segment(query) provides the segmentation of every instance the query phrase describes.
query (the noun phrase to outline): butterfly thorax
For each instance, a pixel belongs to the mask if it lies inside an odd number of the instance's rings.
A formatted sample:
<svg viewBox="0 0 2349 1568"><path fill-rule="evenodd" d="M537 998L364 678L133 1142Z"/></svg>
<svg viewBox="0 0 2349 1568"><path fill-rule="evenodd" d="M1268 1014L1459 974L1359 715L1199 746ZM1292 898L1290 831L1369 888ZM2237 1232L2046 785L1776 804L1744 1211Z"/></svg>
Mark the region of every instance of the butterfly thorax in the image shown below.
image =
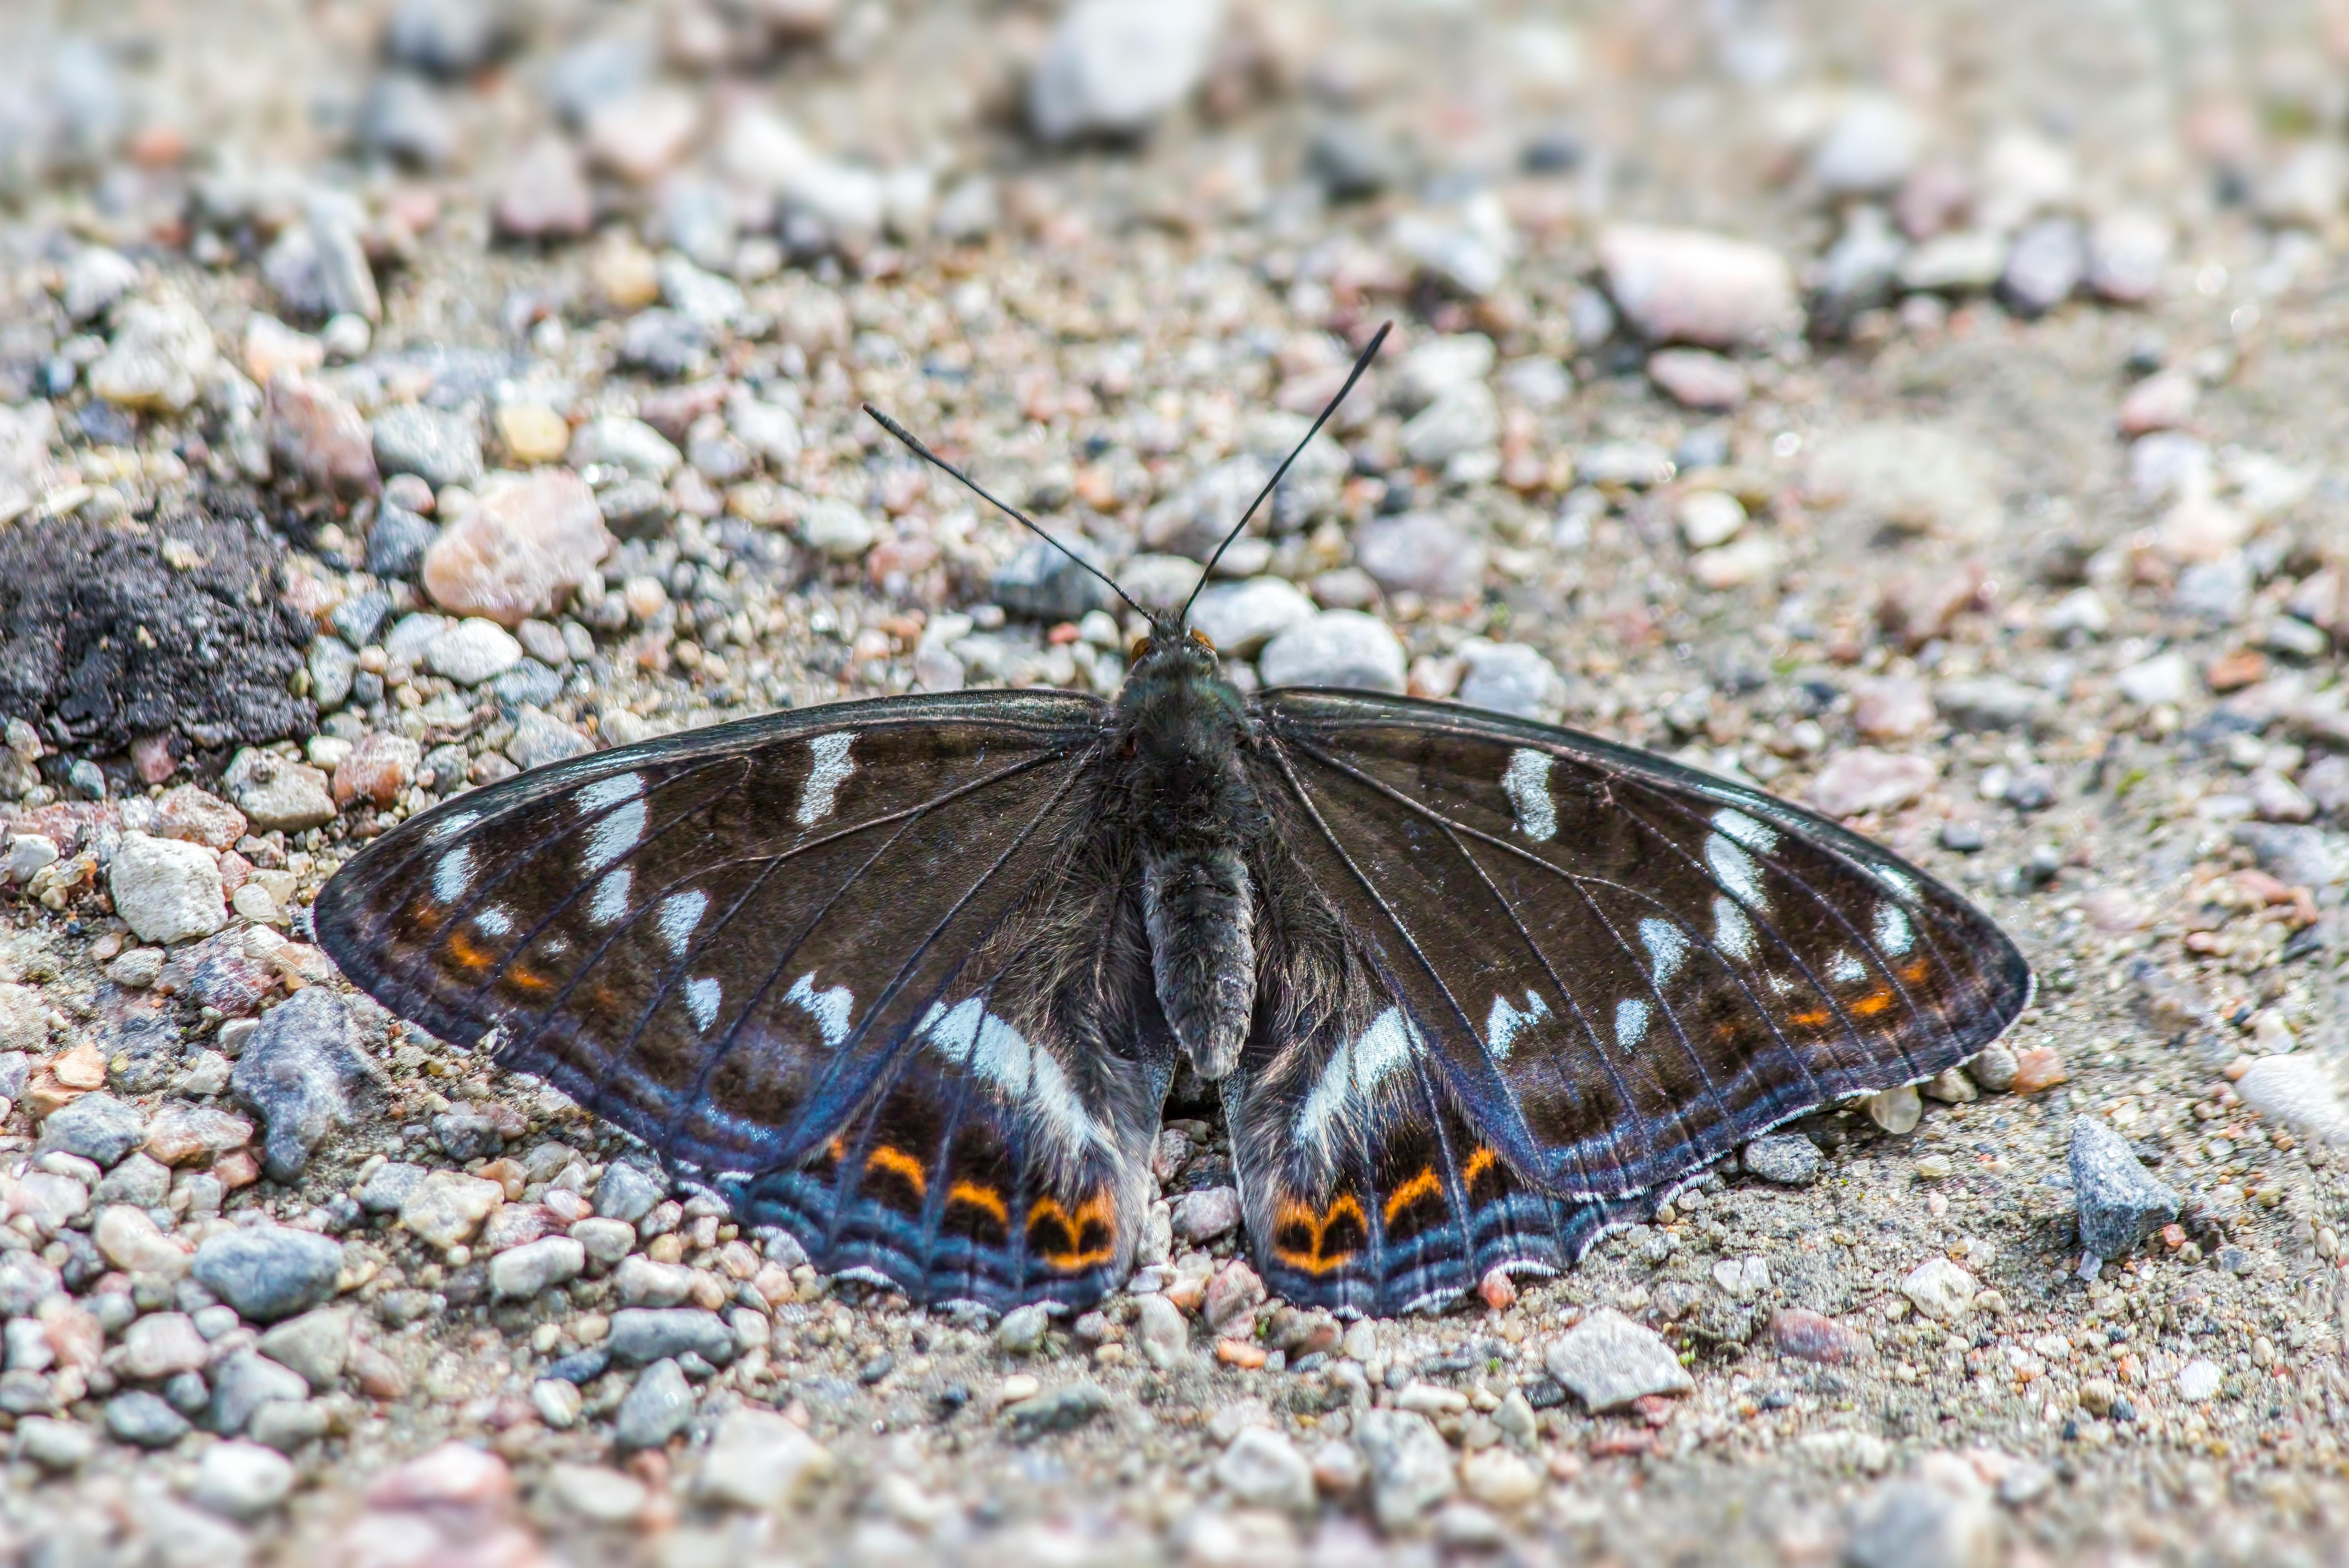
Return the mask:
<svg viewBox="0 0 2349 1568"><path fill-rule="evenodd" d="M1158 1000L1176 1037L1200 1076L1215 1082L1232 1071L1248 1031L1257 982L1253 933L1255 893L1247 869L1249 847L1264 827L1264 813L1243 763L1252 733L1241 694L1223 675L1212 646L1178 631L1162 627L1142 649L1117 703L1112 741L1143 871L1142 892Z"/></svg>

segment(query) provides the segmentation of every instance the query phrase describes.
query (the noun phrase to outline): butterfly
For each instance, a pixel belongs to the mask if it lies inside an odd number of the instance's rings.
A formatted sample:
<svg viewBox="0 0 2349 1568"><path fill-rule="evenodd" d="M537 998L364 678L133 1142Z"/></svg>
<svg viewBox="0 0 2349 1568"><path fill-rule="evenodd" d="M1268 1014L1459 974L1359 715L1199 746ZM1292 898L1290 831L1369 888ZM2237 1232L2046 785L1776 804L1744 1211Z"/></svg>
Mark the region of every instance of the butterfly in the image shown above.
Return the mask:
<svg viewBox="0 0 2349 1568"><path fill-rule="evenodd" d="M1152 617L1114 698L1050 690L926 693L782 712L552 764L447 800L368 843L320 894L316 934L349 977L399 1016L455 1042L498 1033L502 1065L542 1076L724 1199L745 1224L786 1230L822 1270L885 1282L919 1303L1085 1306L1126 1280L1151 1221L1153 1147L1178 1061L1218 1090L1251 1253L1274 1294L1350 1316L1442 1306L1500 1274L1552 1273L1756 1134L1823 1105L1937 1076L1996 1039L2029 1001L2033 977L2013 944L1961 896L1866 838L1765 793L1588 735L1492 712L1360 690L1237 687L1185 610ZM876 410L915 453L987 493ZM1340 400L1377 354L1383 328L1357 362Z"/></svg>

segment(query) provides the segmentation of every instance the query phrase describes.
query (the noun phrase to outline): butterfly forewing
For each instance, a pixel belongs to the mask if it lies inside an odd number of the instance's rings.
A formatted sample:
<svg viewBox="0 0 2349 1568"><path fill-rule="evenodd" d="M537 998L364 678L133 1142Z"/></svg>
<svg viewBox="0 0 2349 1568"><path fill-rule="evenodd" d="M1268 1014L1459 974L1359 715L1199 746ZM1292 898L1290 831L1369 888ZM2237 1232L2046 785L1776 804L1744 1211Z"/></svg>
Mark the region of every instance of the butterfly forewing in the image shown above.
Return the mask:
<svg viewBox="0 0 2349 1568"><path fill-rule="evenodd" d="M1430 1048L1495 1134L1566 1192L1600 1197L1655 1187L1771 1124L1836 1098L1923 1078L1967 1058L2003 1029L2027 998L2029 972L2009 942L1969 905L1882 849L1775 799L1570 733L1465 709L1338 695L1276 693L1264 703L1299 830L1288 840L1319 886L1350 913L1418 1016Z"/></svg>
<svg viewBox="0 0 2349 1568"><path fill-rule="evenodd" d="M460 1041L502 1026L504 1064L542 1074L587 1106L731 1191L752 1216L785 1224L825 1267L863 1268L928 1297L962 1286L995 1305L1056 1288L1097 1295L1112 1259L1129 1254L1142 1198L1127 1170L1144 1169L1157 1105L1138 1123L1133 1014L1132 966L1105 965L1092 1015L1122 1026L1115 1054L1084 1053L1053 1014L1043 977L1016 960L1050 933L1065 954L1081 925L1109 941L1100 862L1077 859L1099 784L1099 703L1063 694L978 693L790 713L601 755L470 794L388 834L353 861L318 905L320 939L357 981L402 1014Z"/></svg>

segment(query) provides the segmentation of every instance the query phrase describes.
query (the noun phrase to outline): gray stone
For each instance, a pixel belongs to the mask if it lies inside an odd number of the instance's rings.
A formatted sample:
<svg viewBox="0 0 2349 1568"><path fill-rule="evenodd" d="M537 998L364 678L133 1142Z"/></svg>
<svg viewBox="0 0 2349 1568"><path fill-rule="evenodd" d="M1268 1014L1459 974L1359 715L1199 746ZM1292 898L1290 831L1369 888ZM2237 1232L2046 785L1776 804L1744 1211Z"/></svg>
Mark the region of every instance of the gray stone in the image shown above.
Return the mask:
<svg viewBox="0 0 2349 1568"><path fill-rule="evenodd" d="M81 248L67 265L61 298L69 317L77 323L94 321L138 284L140 276L137 265L119 253L106 246L93 245Z"/></svg>
<svg viewBox="0 0 2349 1568"><path fill-rule="evenodd" d="M1618 1408L1651 1394L1683 1394L1693 1389L1693 1383L1668 1345L1657 1335L1610 1308L1599 1308L1549 1346L1544 1363L1551 1377L1577 1396L1594 1413Z"/></svg>
<svg viewBox="0 0 2349 1568"><path fill-rule="evenodd" d="M326 1401L271 1399L254 1410L245 1430L252 1440L288 1456L326 1434L331 1423L330 1408Z"/></svg>
<svg viewBox="0 0 2349 1568"><path fill-rule="evenodd" d="M109 1169L146 1140L145 1120L138 1108L101 1090L79 1096L42 1121L39 1150L61 1150Z"/></svg>
<svg viewBox="0 0 2349 1568"><path fill-rule="evenodd" d="M995 1336L998 1346L1008 1355L1020 1357L1032 1355L1042 1346L1049 1323L1049 1312L1042 1304L1029 1304L1006 1313L997 1326Z"/></svg>
<svg viewBox="0 0 2349 1568"><path fill-rule="evenodd" d="M1311 620L1319 612L1307 594L1284 579L1268 576L1205 587L1194 603L1190 621L1224 655L1253 659L1275 635Z"/></svg>
<svg viewBox="0 0 2349 1568"><path fill-rule="evenodd" d="M1963 1066L1966 1075L1983 1090L2002 1094L2011 1089L2018 1074L2019 1063L2013 1050L2002 1045L1992 1044Z"/></svg>
<svg viewBox="0 0 2349 1568"><path fill-rule="evenodd" d="M1405 688L1405 655L1400 641L1383 621L1359 610L1327 610L1309 622L1281 634L1268 644L1258 662L1259 673L1266 686L1314 686L1399 692Z"/></svg>
<svg viewBox="0 0 2349 1568"><path fill-rule="evenodd" d="M467 77L492 62L514 40L516 15L507 0L400 0L386 25L383 44L385 54L396 62L446 77Z"/></svg>
<svg viewBox="0 0 2349 1568"><path fill-rule="evenodd" d="M357 230L357 215L336 201L311 201L305 220L287 225L262 258L262 273L289 315L316 319L349 315L370 323L381 321L380 294Z"/></svg>
<svg viewBox="0 0 2349 1568"><path fill-rule="evenodd" d="M1138 1311L1134 1334L1143 1358L1155 1367L1164 1371L1177 1366L1188 1357L1188 1324L1180 1309L1160 1294L1152 1293L1137 1296Z"/></svg>
<svg viewBox="0 0 2349 1568"><path fill-rule="evenodd" d="M426 551L437 537L437 530L429 519L388 501L380 506L367 538L366 564L367 572L382 579L413 579L420 569Z"/></svg>
<svg viewBox="0 0 2349 1568"><path fill-rule="evenodd" d="M1484 382L1476 381L1450 388L1413 417L1402 428L1401 438L1404 453L1413 464L1440 469L1452 459L1464 453L1485 450L1495 446L1500 436L1500 414L1496 399Z"/></svg>
<svg viewBox="0 0 2349 1568"><path fill-rule="evenodd" d="M484 470L478 423L469 415L430 407L418 403L396 404L375 417L370 425L372 449L380 474L412 473L420 476L437 490L447 485L476 486Z"/></svg>
<svg viewBox="0 0 2349 1568"><path fill-rule="evenodd" d="M281 830L291 833L331 822L337 814L326 773L255 748L238 752L222 779L254 834Z"/></svg>
<svg viewBox="0 0 2349 1568"><path fill-rule="evenodd" d="M293 1466L284 1456L257 1444L234 1440L215 1444L204 1451L189 1489L189 1499L209 1511L240 1522L250 1522L277 1507L291 1491L295 1478Z"/></svg>
<svg viewBox="0 0 2349 1568"><path fill-rule="evenodd" d="M1772 1182L1791 1186L1806 1186L1816 1180L1823 1164L1821 1151L1809 1139L1795 1134L1775 1134L1754 1139L1744 1146L1743 1165L1748 1172Z"/></svg>
<svg viewBox="0 0 2349 1568"><path fill-rule="evenodd" d="M2005 236L1992 230L1968 230L1937 235L1909 251L1901 262L1898 280L1905 289L1926 292L1960 293L1985 290L1996 284L2003 273L2008 250Z"/></svg>
<svg viewBox="0 0 2349 1568"><path fill-rule="evenodd" d="M788 1508L836 1469L833 1454L795 1424L770 1410L744 1408L730 1411L719 1423L701 1468L693 1479L692 1494L702 1501L770 1513Z"/></svg>
<svg viewBox="0 0 2349 1568"><path fill-rule="evenodd" d="M109 886L118 912L142 941L166 945L212 934L227 923L218 855L202 844L133 831L123 834L110 867Z"/></svg>
<svg viewBox="0 0 2349 1568"><path fill-rule="evenodd" d="M78 1470L96 1454L97 1434L89 1428L73 1420L35 1416L20 1418L16 1428L16 1452L45 1470L59 1473Z"/></svg>
<svg viewBox="0 0 2349 1568"><path fill-rule="evenodd" d="M1070 551L1099 566L1096 550L1080 538L1063 540L1067 552L1040 539L1030 538L990 578L990 591L994 601L1008 611L1051 622L1076 621L1092 610L1106 608L1114 597L1105 583L1069 557Z"/></svg>
<svg viewBox="0 0 2349 1568"><path fill-rule="evenodd" d="M1557 718L1564 695L1564 683L1554 665L1536 649L1523 643L1491 644L1473 641L1461 648L1461 655L1467 667L1454 697L1463 704L1526 717L1547 721Z"/></svg>
<svg viewBox="0 0 2349 1568"><path fill-rule="evenodd" d="M339 636L322 634L313 640L306 657L306 666L311 678L312 696L323 713L341 707L348 698L358 668L357 656L350 644Z"/></svg>
<svg viewBox="0 0 2349 1568"><path fill-rule="evenodd" d="M834 561L853 561L862 557L878 538L878 528L864 509L843 500L824 499L810 502L798 521L797 533L801 542L813 552Z"/></svg>
<svg viewBox="0 0 2349 1568"><path fill-rule="evenodd" d="M709 327L683 313L664 306L636 312L623 326L617 355L623 365L638 367L671 380L698 374L708 366L711 338Z"/></svg>
<svg viewBox="0 0 2349 1568"><path fill-rule="evenodd" d="M616 465L639 477L665 483L683 463L682 453L656 428L640 419L621 416L605 416L581 426L574 435L565 460L574 469L598 465Z"/></svg>
<svg viewBox="0 0 2349 1568"><path fill-rule="evenodd" d="M1998 1560L1996 1517L1984 1489L1950 1474L1936 1479L1905 1478L1883 1484L1854 1508L1851 1532L1845 1546L1844 1562L1851 1568L1988 1568Z"/></svg>
<svg viewBox="0 0 2349 1568"><path fill-rule="evenodd" d="M1375 520L1361 526L1355 535L1356 562L1388 593L1409 591L1435 601L1454 601L1471 597L1482 589L1487 554L1483 539L1456 518L1423 511Z"/></svg>
<svg viewBox="0 0 2349 1568"><path fill-rule="evenodd" d="M115 1395L105 1406L105 1421L109 1435L117 1441L140 1448L153 1449L170 1447L192 1429L191 1424L160 1396L144 1390L129 1390Z"/></svg>
<svg viewBox="0 0 2349 1568"><path fill-rule="evenodd" d="M1206 1243L1230 1233L1238 1228L1241 1218L1239 1197L1236 1188L1226 1184L1183 1192L1172 1200L1171 1215L1174 1234L1189 1241Z"/></svg>
<svg viewBox="0 0 2349 1568"><path fill-rule="evenodd" d="M515 714L515 734L505 748L505 754L519 768L529 769L585 754L595 748L592 743L575 728L533 706L524 705Z"/></svg>
<svg viewBox="0 0 2349 1568"><path fill-rule="evenodd" d="M1381 1528L1391 1531L1408 1525L1457 1491L1457 1479L1450 1449L1425 1416L1411 1411L1374 1409L1361 1414L1353 1435L1368 1470L1373 1512Z"/></svg>
<svg viewBox="0 0 2349 1568"><path fill-rule="evenodd" d="M2095 1257L2108 1260L2125 1256L2155 1231L2178 1218L2181 1197L2144 1168L2119 1133L2091 1116L2078 1116L2074 1119L2068 1162L2073 1181L2082 1248Z"/></svg>
<svg viewBox="0 0 2349 1568"><path fill-rule="evenodd" d="M2017 235L2008 253L1999 289L2011 306L2024 315L2038 315L2068 299L2088 271L2087 245L2078 225L2069 218L2051 217L2031 223Z"/></svg>
<svg viewBox="0 0 2349 1568"><path fill-rule="evenodd" d="M117 308L115 332L108 352L87 371L87 386L98 397L128 408L170 414L182 412L195 402L219 356L204 316L185 301L175 297L153 301L133 300Z"/></svg>
<svg viewBox="0 0 2349 1568"><path fill-rule="evenodd" d="M347 1358L355 1314L349 1307L322 1307L276 1324L261 1336L256 1346L263 1356L299 1375L311 1393L325 1392L339 1377Z"/></svg>
<svg viewBox="0 0 2349 1568"><path fill-rule="evenodd" d="M369 1214L398 1212L427 1175L426 1167L407 1161L390 1161L379 1167L359 1188L355 1195L361 1208Z"/></svg>
<svg viewBox="0 0 2349 1568"><path fill-rule="evenodd" d="M635 1224L667 1194L667 1183L663 1178L637 1165L616 1160L608 1165L594 1193L597 1214Z"/></svg>
<svg viewBox="0 0 2349 1568"><path fill-rule="evenodd" d="M640 1374L617 1409L614 1426L614 1441L623 1451L657 1448L667 1443L691 1418L695 1397L677 1360L663 1358L653 1363Z"/></svg>
<svg viewBox="0 0 2349 1568"><path fill-rule="evenodd" d="M607 1346L614 1365L636 1367L692 1352L716 1367L732 1361L739 1346L733 1333L715 1313L693 1308L624 1308L612 1315Z"/></svg>
<svg viewBox="0 0 2349 1568"><path fill-rule="evenodd" d="M267 1224L213 1233L198 1249L192 1269L194 1277L248 1322L271 1324L316 1306L330 1297L342 1265L341 1246L328 1236Z"/></svg>
<svg viewBox="0 0 2349 1568"><path fill-rule="evenodd" d="M460 1163L470 1163L472 1160L491 1158L502 1151L503 1139L492 1117L474 1111L453 1110L437 1114L430 1119L433 1135L442 1152Z"/></svg>
<svg viewBox="0 0 2349 1568"><path fill-rule="evenodd" d="M1044 1435L1072 1430L1087 1425L1108 1410L1111 1402L1105 1391L1091 1382L1080 1382L1059 1389L1050 1390L1010 1405L1004 1411L1005 1420L1015 1440L1030 1440Z"/></svg>
<svg viewBox="0 0 2349 1568"><path fill-rule="evenodd" d="M551 1236L500 1253L490 1261L489 1276L492 1295L498 1298L527 1300L578 1276L585 1265L585 1251L581 1242L567 1236Z"/></svg>
<svg viewBox="0 0 2349 1568"><path fill-rule="evenodd" d="M1301 1514L1311 1512L1316 1502L1312 1469L1287 1436L1266 1428L1251 1426L1236 1435L1215 1464L1215 1477L1222 1488L1245 1505Z"/></svg>
<svg viewBox="0 0 2349 1568"><path fill-rule="evenodd" d="M168 1202L171 1175L170 1169L143 1152L135 1152L123 1159L109 1171L95 1189L95 1197L100 1204L127 1204L144 1209L161 1207Z"/></svg>
<svg viewBox="0 0 2349 1568"><path fill-rule="evenodd" d="M212 1396L205 1420L206 1428L226 1438L243 1434L254 1413L269 1401L303 1402L310 1392L307 1382L299 1375L256 1352L248 1351L228 1357L210 1368Z"/></svg>
<svg viewBox="0 0 2349 1568"><path fill-rule="evenodd" d="M415 168L435 170L450 163L457 150L459 133L445 104L431 85L409 73L393 71L380 75L369 87L358 108L356 127L359 142L368 150Z"/></svg>
<svg viewBox="0 0 2349 1568"><path fill-rule="evenodd" d="M1956 728L1973 730L1995 730L2027 727L2047 722L2054 717L2056 705L2053 693L2004 676L1992 676L1940 682L1933 691L1936 710Z"/></svg>
<svg viewBox="0 0 2349 1568"><path fill-rule="evenodd" d="M494 621L480 616L470 616L453 622L429 643L424 650L424 664L433 672L460 686L477 686L512 669L523 656L519 641Z"/></svg>
<svg viewBox="0 0 2349 1568"><path fill-rule="evenodd" d="M1027 96L1029 120L1039 136L1053 143L1084 136L1132 137L1142 134L1191 95L1205 75L1224 18L1221 0L1081 0L1061 17L1030 77Z"/></svg>
<svg viewBox="0 0 2349 1568"><path fill-rule="evenodd" d="M1865 92L1855 95L1844 107L1811 154L1810 173L1825 193L1840 197L1875 195L1893 191L1909 174L1925 145L1926 127L1913 110L1890 95Z"/></svg>
<svg viewBox="0 0 2349 1568"><path fill-rule="evenodd" d="M309 1157L334 1128L351 1119L357 1092L372 1079L347 1004L325 986L308 986L264 1015L231 1073L233 1098L263 1121L264 1168L273 1180L290 1184L306 1166Z"/></svg>

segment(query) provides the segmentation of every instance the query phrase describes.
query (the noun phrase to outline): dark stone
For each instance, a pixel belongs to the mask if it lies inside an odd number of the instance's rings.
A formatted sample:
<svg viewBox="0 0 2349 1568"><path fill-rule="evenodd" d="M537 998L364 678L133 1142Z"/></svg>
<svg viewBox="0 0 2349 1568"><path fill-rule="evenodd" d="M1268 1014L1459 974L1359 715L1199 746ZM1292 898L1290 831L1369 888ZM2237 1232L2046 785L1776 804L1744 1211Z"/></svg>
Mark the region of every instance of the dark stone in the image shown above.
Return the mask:
<svg viewBox="0 0 2349 1568"><path fill-rule="evenodd" d="M257 1225L213 1234L198 1250L191 1268L192 1276L250 1323L272 1323L319 1305L331 1296L343 1263L341 1246L328 1236L274 1225Z"/></svg>
<svg viewBox="0 0 2349 1568"><path fill-rule="evenodd" d="M190 512L157 520L138 535L67 518L22 522L0 533L0 715L26 719L50 738L61 732L71 748L96 756L118 755L141 736L170 735L175 756L310 735L317 718L314 703L290 696L286 683L303 665L313 628L280 601L284 545L257 521ZM183 542L201 563L180 571L162 559L166 541Z"/></svg>
<svg viewBox="0 0 2349 1568"><path fill-rule="evenodd" d="M448 109L431 86L413 75L397 71L377 77L361 101L357 119L357 139L366 150L404 164L421 169L438 169L449 163L457 150L457 129Z"/></svg>
<svg viewBox="0 0 2349 1568"><path fill-rule="evenodd" d="M712 1312L691 1308L625 1308L612 1315L607 1347L614 1366L640 1367L691 1352L718 1367L731 1363L738 1349L732 1331Z"/></svg>
<svg viewBox="0 0 2349 1568"><path fill-rule="evenodd" d="M402 0L388 20L384 38L385 54L397 62L445 77L467 77L489 65L516 43L518 36L513 7L505 0Z"/></svg>
<svg viewBox="0 0 2349 1568"><path fill-rule="evenodd" d="M638 312L624 325L618 349L620 362L674 380L698 372L707 361L709 340L708 330L689 317L665 307L655 307Z"/></svg>
<svg viewBox="0 0 2349 1568"><path fill-rule="evenodd" d="M1077 1383L1063 1388L1042 1393L1006 1408L1005 1420L1016 1440L1030 1440L1052 1433L1069 1431L1087 1425L1108 1410L1111 1399L1103 1390L1092 1383Z"/></svg>
<svg viewBox="0 0 2349 1568"><path fill-rule="evenodd" d="M151 1450L170 1447L191 1429L191 1423L160 1396L144 1390L130 1390L114 1396L105 1406L105 1422L109 1435L117 1441Z"/></svg>
<svg viewBox="0 0 2349 1568"><path fill-rule="evenodd" d="M2102 1260L2125 1256L2150 1233L2177 1219L2181 1200L2177 1192L2144 1169L2118 1132L2089 1116L2075 1118L2069 1152L2069 1168L2075 1197L2082 1250Z"/></svg>
<svg viewBox="0 0 2349 1568"><path fill-rule="evenodd" d="M657 537L666 526L671 511L667 492L659 484L648 480L628 480L610 487L598 494L597 505L612 531L624 540Z"/></svg>
<svg viewBox="0 0 2349 1568"><path fill-rule="evenodd" d="M391 605L388 596L379 590L369 590L347 599L331 613L329 620L336 633L354 649L363 649L376 639Z"/></svg>
<svg viewBox="0 0 2349 1568"><path fill-rule="evenodd" d="M610 1365L611 1358L608 1350L599 1346L587 1348L561 1358L549 1365L543 1373L543 1377L583 1386L602 1376Z"/></svg>
<svg viewBox="0 0 2349 1568"><path fill-rule="evenodd" d="M136 1107L102 1091L82 1095L54 1112L42 1124L38 1147L43 1150L61 1150L109 1169L146 1140L144 1119Z"/></svg>
<svg viewBox="0 0 2349 1568"><path fill-rule="evenodd" d="M423 555L437 535L435 525L423 516L388 502L380 506L367 539L366 568L378 578L413 579L420 570Z"/></svg>
<svg viewBox="0 0 2349 1568"><path fill-rule="evenodd" d="M491 682L491 690L502 704L511 707L528 705L544 708L561 696L564 686L562 676L541 662L527 655L515 665Z"/></svg>
<svg viewBox="0 0 2349 1568"><path fill-rule="evenodd" d="M276 987L276 975L249 956L242 929L233 926L213 936L173 950L154 989L162 994L184 996L200 1006L213 1008L228 1016L250 1016Z"/></svg>
<svg viewBox="0 0 2349 1568"><path fill-rule="evenodd" d="M452 1111L435 1115L430 1125L443 1152L459 1163L494 1157L503 1150L503 1137L491 1118L474 1112Z"/></svg>
<svg viewBox="0 0 2349 1568"><path fill-rule="evenodd" d="M450 1307L464 1307L475 1305L488 1298L490 1288L487 1268L484 1264L471 1264L455 1271L445 1280L440 1294Z"/></svg>
<svg viewBox="0 0 2349 1568"><path fill-rule="evenodd" d="M307 987L269 1013L254 1034L232 1072L232 1090L237 1101L254 1111L264 1125L264 1168L272 1179L288 1184L300 1175L312 1153L334 1127L350 1119L357 1094L372 1080L347 1005L326 987Z"/></svg>
<svg viewBox="0 0 2349 1568"><path fill-rule="evenodd" d="M134 1015L100 1032L98 1042L109 1063L109 1087L121 1095L136 1096L156 1093L165 1088L179 1067L182 1046L180 1030L170 1018L149 1014Z"/></svg>
<svg viewBox="0 0 2349 1568"><path fill-rule="evenodd" d="M1075 621L1095 608L1105 608L1113 601L1109 587L1062 552L1043 541L1033 538L995 573L990 584L992 597L1006 610L1050 622ZM1092 561L1095 552L1082 540L1065 539L1061 542L1078 555Z"/></svg>

